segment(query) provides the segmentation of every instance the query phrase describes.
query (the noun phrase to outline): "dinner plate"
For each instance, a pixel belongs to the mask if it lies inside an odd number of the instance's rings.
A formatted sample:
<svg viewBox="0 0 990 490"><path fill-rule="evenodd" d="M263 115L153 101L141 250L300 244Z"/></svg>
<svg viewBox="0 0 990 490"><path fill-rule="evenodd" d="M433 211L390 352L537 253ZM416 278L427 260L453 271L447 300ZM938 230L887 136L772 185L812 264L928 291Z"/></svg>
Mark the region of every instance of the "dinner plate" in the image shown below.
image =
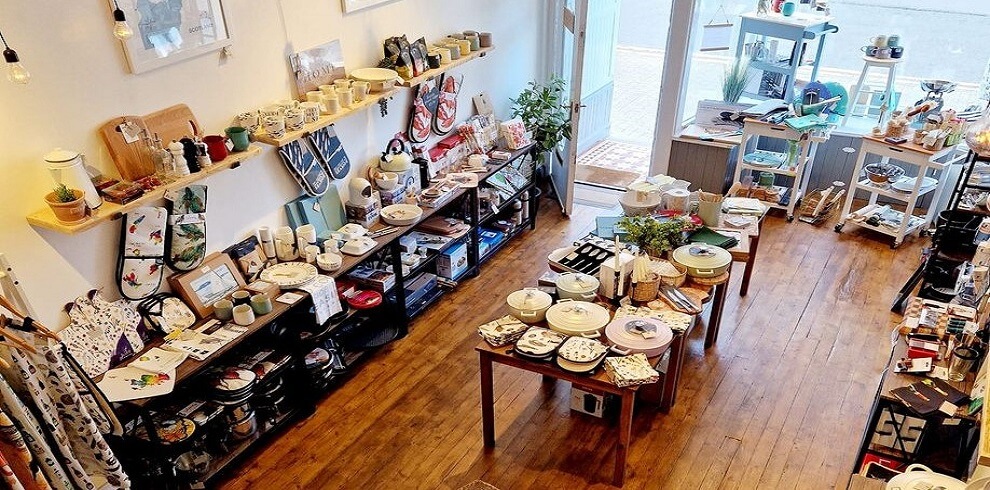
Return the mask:
<svg viewBox="0 0 990 490"><path fill-rule="evenodd" d="M911 192L915 184L916 177L905 177L890 185L892 189L903 192ZM924 176L919 192L935 186L938 182L938 180L931 177Z"/></svg>
<svg viewBox="0 0 990 490"><path fill-rule="evenodd" d="M304 284L314 279L317 275L317 268L311 264L300 262L283 262L267 268L261 272L260 279L277 285L284 288L296 286Z"/></svg>

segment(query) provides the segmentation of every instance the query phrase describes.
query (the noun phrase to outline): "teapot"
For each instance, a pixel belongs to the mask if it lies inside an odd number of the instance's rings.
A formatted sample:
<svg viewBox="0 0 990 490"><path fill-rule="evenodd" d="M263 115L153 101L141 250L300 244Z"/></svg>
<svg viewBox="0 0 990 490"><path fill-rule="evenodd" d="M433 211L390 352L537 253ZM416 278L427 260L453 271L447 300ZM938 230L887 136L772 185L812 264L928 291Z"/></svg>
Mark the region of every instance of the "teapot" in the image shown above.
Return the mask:
<svg viewBox="0 0 990 490"><path fill-rule="evenodd" d="M389 143L382 155L380 159L380 165L381 170L391 172L403 172L412 167L412 158L406 146L405 142L397 138L393 138Z"/></svg>

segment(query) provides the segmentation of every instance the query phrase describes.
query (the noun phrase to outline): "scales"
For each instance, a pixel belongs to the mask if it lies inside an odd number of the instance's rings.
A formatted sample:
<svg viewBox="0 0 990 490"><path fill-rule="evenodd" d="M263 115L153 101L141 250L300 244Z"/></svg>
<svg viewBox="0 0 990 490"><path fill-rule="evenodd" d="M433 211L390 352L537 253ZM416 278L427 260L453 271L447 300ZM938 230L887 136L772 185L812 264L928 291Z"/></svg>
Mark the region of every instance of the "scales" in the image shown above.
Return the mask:
<svg viewBox="0 0 990 490"><path fill-rule="evenodd" d="M916 102L915 107L930 101L934 104L932 109L928 111L919 113L914 120L918 123L924 124L928 116L934 114L936 115L940 113L944 105L943 95L947 93L953 92L957 85L955 82L933 79L923 79L920 83L921 88L927 92L926 97Z"/></svg>

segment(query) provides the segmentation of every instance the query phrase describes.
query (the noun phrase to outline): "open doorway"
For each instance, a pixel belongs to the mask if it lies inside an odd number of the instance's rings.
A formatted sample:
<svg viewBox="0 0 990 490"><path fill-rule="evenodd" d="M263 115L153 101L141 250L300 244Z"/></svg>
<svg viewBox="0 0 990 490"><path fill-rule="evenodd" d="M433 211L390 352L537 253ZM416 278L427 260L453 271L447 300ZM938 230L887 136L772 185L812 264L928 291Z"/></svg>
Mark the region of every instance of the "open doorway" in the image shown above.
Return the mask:
<svg viewBox="0 0 990 490"><path fill-rule="evenodd" d="M595 188L624 189L630 183L649 172L660 93L663 63L671 10L671 0L596 0L589 5L582 97L583 111L578 140L578 154L575 182Z"/></svg>

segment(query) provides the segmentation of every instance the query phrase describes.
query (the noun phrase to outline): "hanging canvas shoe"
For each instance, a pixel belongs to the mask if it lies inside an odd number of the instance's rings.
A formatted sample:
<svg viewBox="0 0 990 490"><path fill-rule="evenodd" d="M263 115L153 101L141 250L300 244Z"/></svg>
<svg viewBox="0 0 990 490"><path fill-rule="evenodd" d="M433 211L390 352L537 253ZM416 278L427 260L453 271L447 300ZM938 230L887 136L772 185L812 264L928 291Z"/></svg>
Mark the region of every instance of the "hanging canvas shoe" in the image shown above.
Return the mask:
<svg viewBox="0 0 990 490"><path fill-rule="evenodd" d="M463 75L459 81L451 76L445 74L441 76L440 87L439 102L433 122L433 131L439 135L447 135L454 127L456 122L457 104L457 96L463 83Z"/></svg>
<svg viewBox="0 0 990 490"><path fill-rule="evenodd" d="M283 163L306 194L317 197L323 195L330 186L330 177L311 152L297 139L278 149Z"/></svg>
<svg viewBox="0 0 990 490"><path fill-rule="evenodd" d="M179 271L191 271L200 265L206 256L206 217L207 185L191 185L180 189L171 190L166 193L165 198L171 202L171 214L169 218L168 251L167 262L172 269Z"/></svg>
<svg viewBox="0 0 990 490"><path fill-rule="evenodd" d="M168 212L163 207L139 207L130 212L121 220L122 227L116 274L118 282L118 289L123 297L132 300L140 300L153 294L159 289L164 273L165 242L164 237Z"/></svg>

